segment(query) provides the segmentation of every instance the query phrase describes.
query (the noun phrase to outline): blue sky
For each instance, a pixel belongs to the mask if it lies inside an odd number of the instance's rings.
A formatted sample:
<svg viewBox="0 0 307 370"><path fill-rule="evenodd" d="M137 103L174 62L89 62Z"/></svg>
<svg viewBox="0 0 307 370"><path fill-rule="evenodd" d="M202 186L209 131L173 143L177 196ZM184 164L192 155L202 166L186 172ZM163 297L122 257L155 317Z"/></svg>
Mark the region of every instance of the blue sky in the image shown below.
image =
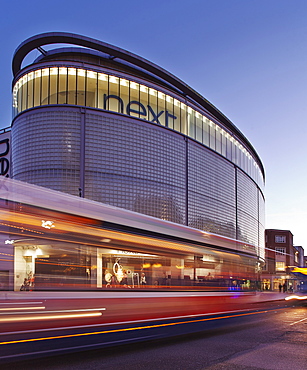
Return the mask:
<svg viewBox="0 0 307 370"><path fill-rule="evenodd" d="M68 0L45 2L33 0L23 1L18 0L2 2L0 19L1 43L0 128L9 126L11 119L11 62L14 51L20 43L29 37L42 32L63 31L81 34L110 43L137 54L168 70L200 93L226 115L245 135L253 145L263 161L266 171L266 228L289 229L294 235L294 244L303 246L307 253L307 195L306 190L307 173L306 169L307 131L306 125L307 105L307 2L303 0L159 0L152 1L144 0L117 1L103 0L74 1Z"/></svg>

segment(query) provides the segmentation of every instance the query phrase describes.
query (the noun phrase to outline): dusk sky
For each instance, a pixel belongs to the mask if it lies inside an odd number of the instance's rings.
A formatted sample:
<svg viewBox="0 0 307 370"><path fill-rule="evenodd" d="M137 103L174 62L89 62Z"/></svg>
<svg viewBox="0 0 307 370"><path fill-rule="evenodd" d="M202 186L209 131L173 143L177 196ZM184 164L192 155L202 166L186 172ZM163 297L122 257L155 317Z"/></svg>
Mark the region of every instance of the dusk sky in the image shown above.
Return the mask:
<svg viewBox="0 0 307 370"><path fill-rule="evenodd" d="M155 63L178 77L202 95L226 115L243 133L255 148L263 162L266 173L266 228L272 228L290 230L294 235L294 244L303 246L307 254L307 199L306 186L307 130L306 125L307 103L307 0L299 0L147 0L89 0L85 1L57 0L50 1L2 1L0 18L1 44L0 128L9 127L11 122L11 86L12 78L11 63L13 54L18 45L26 39L39 33L56 31L71 32L91 37L123 48ZM39 56L39 51L31 52L30 61Z"/></svg>

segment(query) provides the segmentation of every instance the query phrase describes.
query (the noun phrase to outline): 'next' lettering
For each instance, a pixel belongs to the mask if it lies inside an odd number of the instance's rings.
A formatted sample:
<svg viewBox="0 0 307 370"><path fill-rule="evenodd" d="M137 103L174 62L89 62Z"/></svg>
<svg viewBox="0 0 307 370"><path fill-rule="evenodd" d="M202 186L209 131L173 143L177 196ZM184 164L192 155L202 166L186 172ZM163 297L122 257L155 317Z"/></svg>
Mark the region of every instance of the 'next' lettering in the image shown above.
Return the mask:
<svg viewBox="0 0 307 370"><path fill-rule="evenodd" d="M155 113L150 105L147 105L149 111L152 115L153 116L153 120L150 122L155 122L159 124L162 124L159 121L159 117L165 112L163 111L158 112L160 113L155 114Z"/></svg>

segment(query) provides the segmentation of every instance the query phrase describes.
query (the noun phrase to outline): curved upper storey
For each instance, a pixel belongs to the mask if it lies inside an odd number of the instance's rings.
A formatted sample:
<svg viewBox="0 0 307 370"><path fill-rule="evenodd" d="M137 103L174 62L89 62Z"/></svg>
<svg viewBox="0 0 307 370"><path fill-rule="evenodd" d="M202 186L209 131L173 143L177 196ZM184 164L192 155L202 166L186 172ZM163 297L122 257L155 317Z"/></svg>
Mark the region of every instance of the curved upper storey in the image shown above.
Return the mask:
<svg viewBox="0 0 307 370"><path fill-rule="evenodd" d="M42 105L57 104L69 104L85 106L118 112L138 117L160 125L159 115L163 110L165 118L164 125L201 142L239 166L255 180L261 188L264 181L264 169L258 154L250 143L237 127L215 107L203 97L179 79L163 69L147 60L127 51L106 43L87 37L69 33L56 32L40 34L32 37L23 42L15 51L12 67L14 76L13 105L17 114L26 109ZM24 58L34 49L40 50L43 55L26 68L21 67ZM84 91L95 98L96 103L87 103L83 98L72 100L72 96L78 96L78 83L84 84ZM45 51L40 47L51 44L67 44L78 45L78 49L64 49ZM99 80L102 86L108 84L107 93L103 94L102 103L98 102L99 88ZM124 99L119 92L126 89L128 83L127 93L129 98L128 105L124 107ZM65 102L59 98L63 92L60 88L61 78L64 82L66 91ZM50 85L56 80L55 100L50 97ZM44 76L48 84L49 91L43 100ZM148 96L147 101L149 105L143 104L140 98L145 92ZM155 112L150 103L151 95L157 100ZM36 80L30 93L34 96L29 100L30 82ZM73 87L68 91L69 79L74 78ZM35 90L40 92L39 101L35 102ZM206 142L204 131L208 132L208 142ZM22 91L22 86L28 88L26 93ZM129 76L136 76L134 83ZM116 102L117 109L110 108ZM119 72L114 74L114 70Z"/></svg>

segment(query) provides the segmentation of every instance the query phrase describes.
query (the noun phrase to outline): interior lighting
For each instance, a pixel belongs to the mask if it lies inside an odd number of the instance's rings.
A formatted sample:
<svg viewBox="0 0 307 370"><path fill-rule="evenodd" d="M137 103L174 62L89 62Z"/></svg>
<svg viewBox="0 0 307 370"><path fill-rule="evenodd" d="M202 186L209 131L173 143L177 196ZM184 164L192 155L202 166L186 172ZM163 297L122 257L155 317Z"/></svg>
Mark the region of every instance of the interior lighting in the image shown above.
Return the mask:
<svg viewBox="0 0 307 370"><path fill-rule="evenodd" d="M67 68L65 67L60 67L59 70L59 74L64 75L62 74L66 75L67 73Z"/></svg>
<svg viewBox="0 0 307 370"><path fill-rule="evenodd" d="M119 78L114 76L110 76L109 81L111 83L118 84L118 82Z"/></svg>
<svg viewBox="0 0 307 370"><path fill-rule="evenodd" d="M92 71L87 71L87 77L92 79L96 79L97 73Z"/></svg>
<svg viewBox="0 0 307 370"><path fill-rule="evenodd" d="M57 75L58 71L58 68L54 67L52 68L50 68L50 75Z"/></svg>
<svg viewBox="0 0 307 370"><path fill-rule="evenodd" d="M149 94L153 96L157 96L157 91L154 89L150 88L149 90Z"/></svg>
<svg viewBox="0 0 307 370"><path fill-rule="evenodd" d="M99 80L107 81L108 77L106 74L100 73L98 75Z"/></svg>
<svg viewBox="0 0 307 370"><path fill-rule="evenodd" d="M152 267L158 268L162 267L162 264L158 263L156 263L152 265L154 266Z"/></svg>
<svg viewBox="0 0 307 370"><path fill-rule="evenodd" d="M77 72L78 72L78 76L85 77L85 75L86 71L82 69L78 69Z"/></svg>
<svg viewBox="0 0 307 370"><path fill-rule="evenodd" d="M135 89L139 88L138 87L136 83L131 81L130 84L130 88Z"/></svg>
<svg viewBox="0 0 307 370"><path fill-rule="evenodd" d="M128 80L121 78L120 81L120 85L127 87L128 85Z"/></svg>

